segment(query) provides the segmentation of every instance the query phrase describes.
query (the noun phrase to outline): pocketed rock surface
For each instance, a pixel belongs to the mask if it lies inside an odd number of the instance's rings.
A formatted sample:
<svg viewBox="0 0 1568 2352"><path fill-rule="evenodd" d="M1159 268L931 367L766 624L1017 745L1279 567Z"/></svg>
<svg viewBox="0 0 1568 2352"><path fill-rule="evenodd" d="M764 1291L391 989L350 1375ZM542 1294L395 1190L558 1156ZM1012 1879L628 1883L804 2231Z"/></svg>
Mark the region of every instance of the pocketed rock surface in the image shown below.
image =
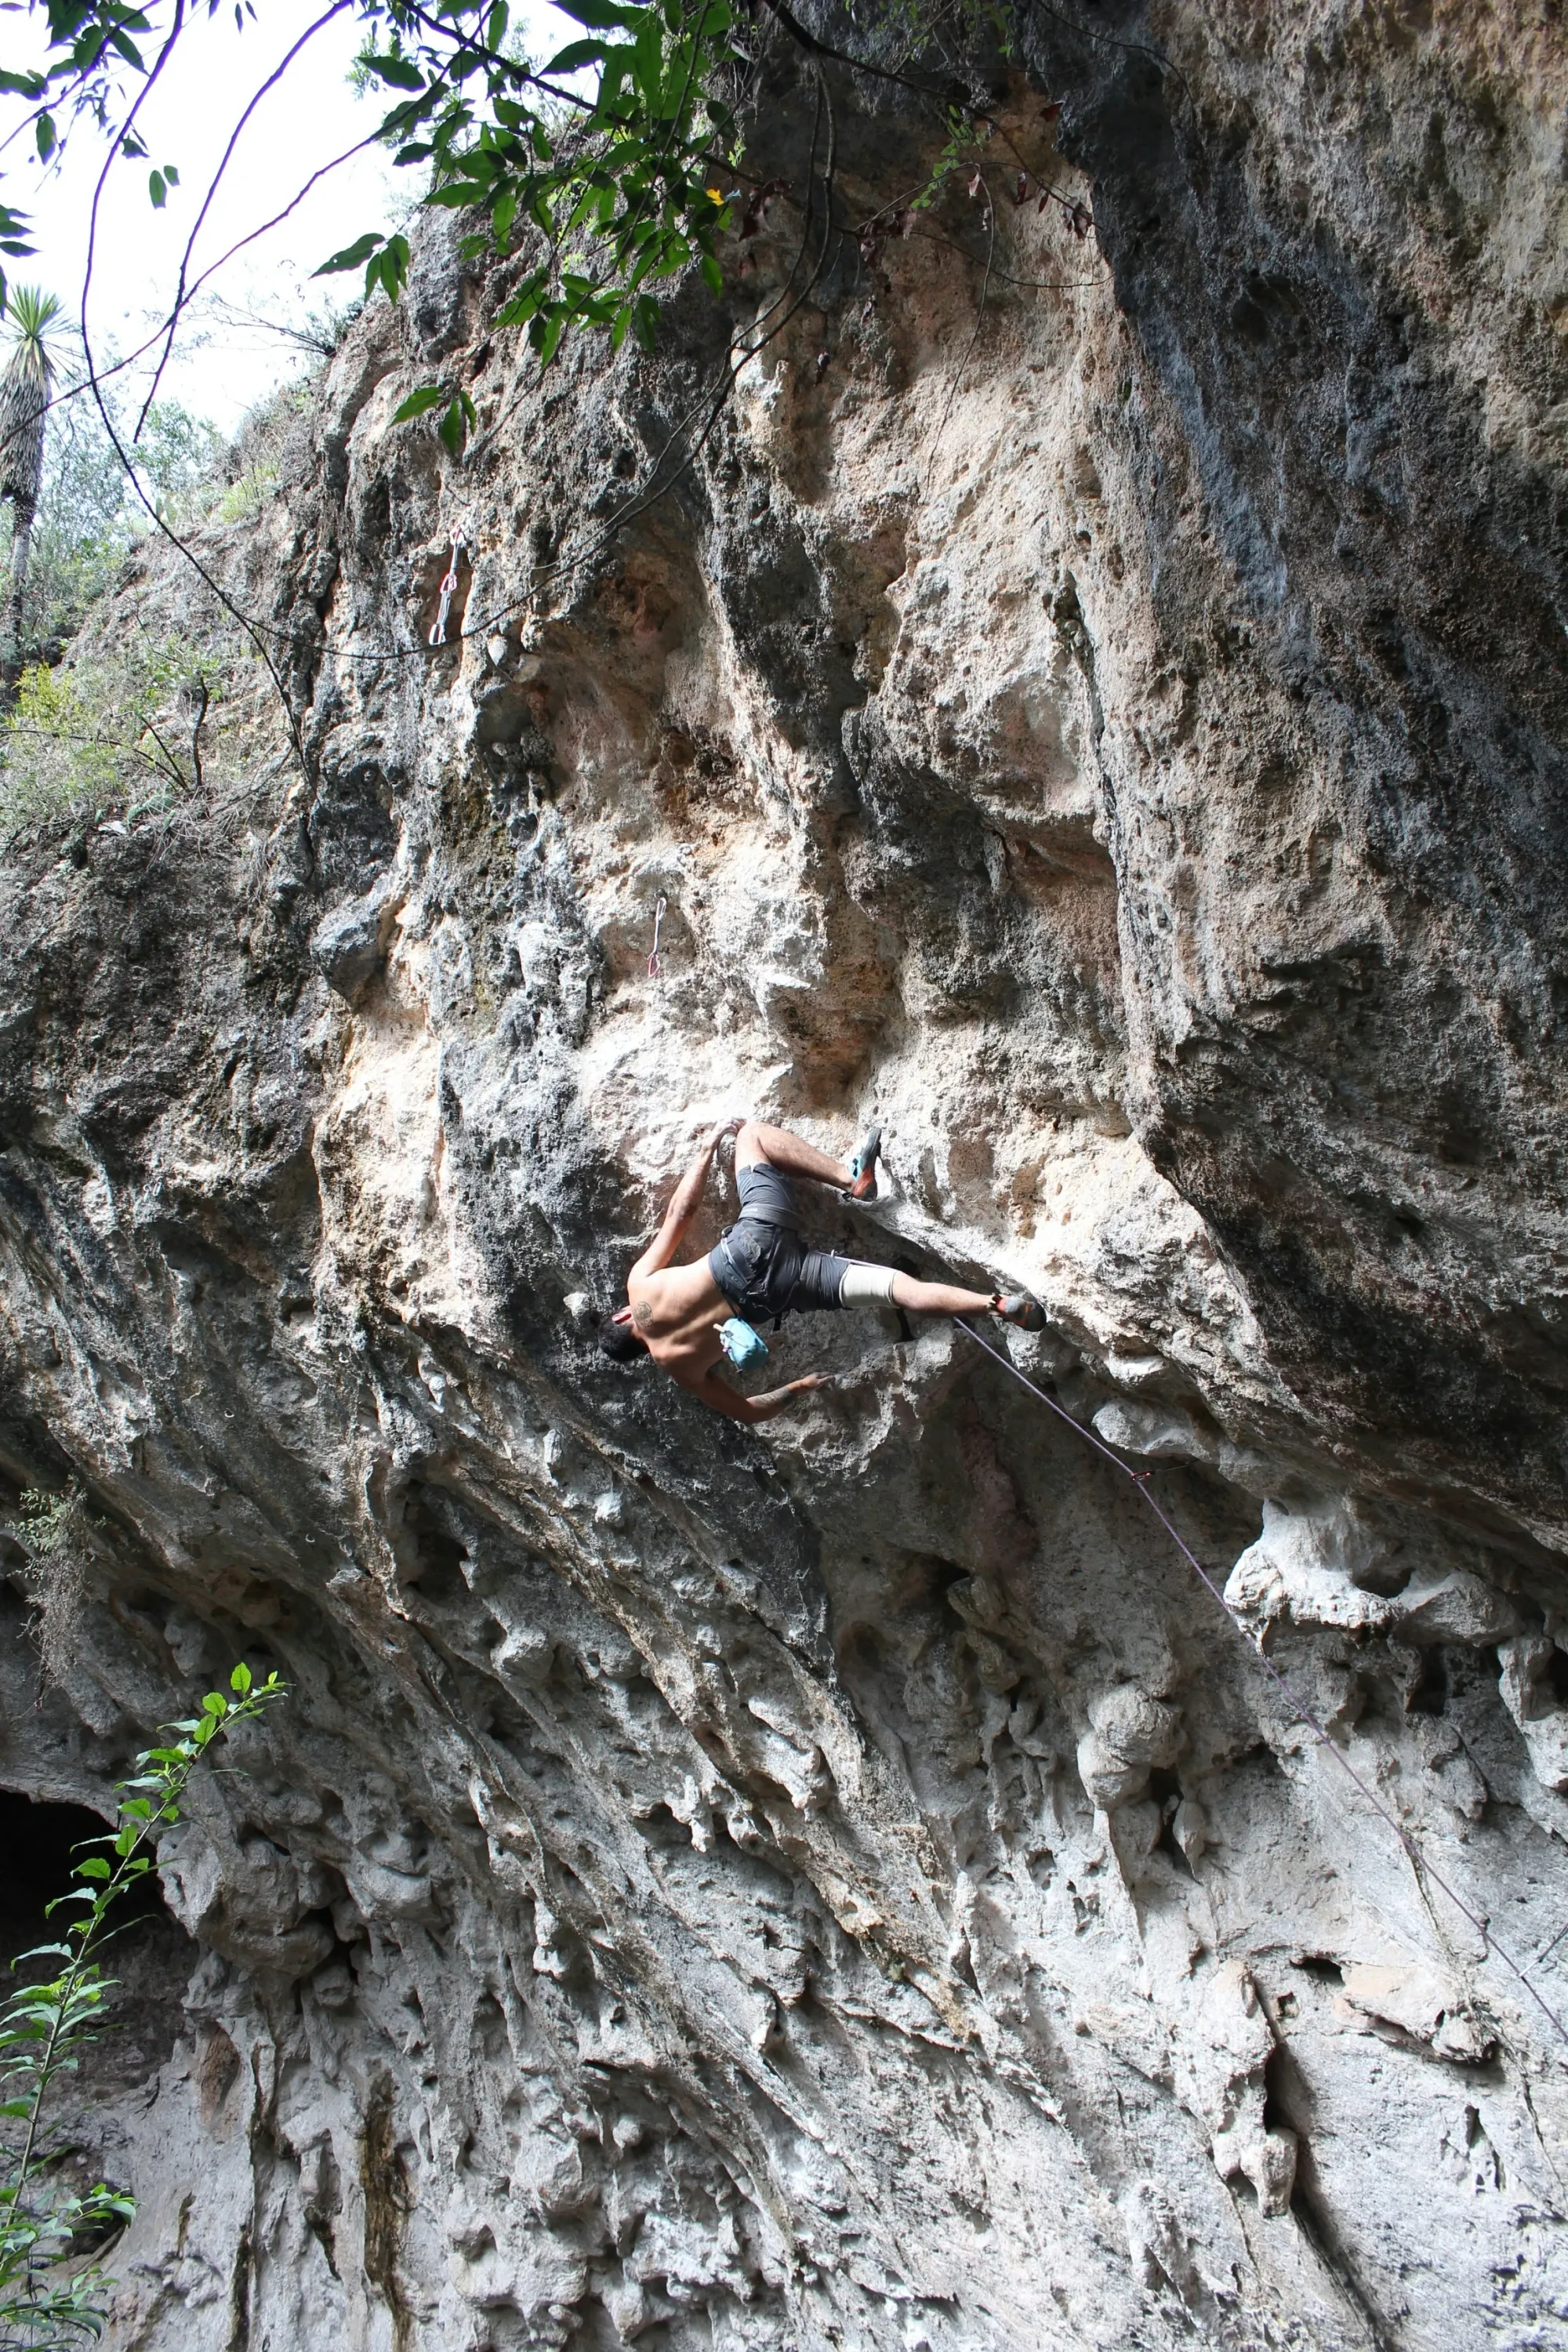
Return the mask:
<svg viewBox="0 0 1568 2352"><path fill-rule="evenodd" d="M787 183L758 238L725 246L726 299L678 291L655 358L571 346L545 380L485 320L509 282L427 236L405 303L367 310L334 360L259 520L203 536L205 566L261 630L290 709L180 559L149 546L101 621L228 646L203 794L8 854L0 1059L3 1457L12 1488L81 1482L89 1603L58 1681L40 1692L12 1547L3 1781L98 1806L144 1737L244 1655L292 1690L164 1843L159 2030L82 2088L78 2136L141 2200L113 2268L115 2352L513 2352L513 2347L1026 2352L1212 2345L1374 2352L1543 2352L1568 2340L1568 1874L1564 1399L1565 39L1557 6L1079 6L1026 14L1021 65L974 59L998 122L975 196L957 180L908 235L856 234L930 170L941 135L907 90L822 67L837 148L828 235L815 67L775 51L754 165ZM1040 1297L1045 1335L982 1334L1081 1426L1077 1433L957 1329L859 1312L768 1332L772 1378L825 1366L836 1384L754 1433L596 1353L593 1332L702 1132L734 1110L777 1118L842 1154L875 1118L888 1139L884 1196L864 1212L823 1196L817 1230L857 1254ZM461 464L397 404L435 377L470 389L479 428ZM1244 1628L1317 1715L1383 1814L1268 1680ZM466 537L447 646L427 646L453 532ZM1146 1505L1152 1499L1225 1591L1233 1622ZM707 430L731 331L752 350ZM733 1202L721 1164L696 1246Z"/></svg>

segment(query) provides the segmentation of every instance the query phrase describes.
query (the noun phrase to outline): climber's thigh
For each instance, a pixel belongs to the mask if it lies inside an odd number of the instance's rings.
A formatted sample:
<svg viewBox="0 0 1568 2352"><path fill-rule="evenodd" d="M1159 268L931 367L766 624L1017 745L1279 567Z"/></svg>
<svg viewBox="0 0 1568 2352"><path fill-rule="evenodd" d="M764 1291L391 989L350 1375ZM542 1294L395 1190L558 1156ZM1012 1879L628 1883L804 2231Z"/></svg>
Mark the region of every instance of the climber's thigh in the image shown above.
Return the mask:
<svg viewBox="0 0 1568 2352"><path fill-rule="evenodd" d="M837 1309L844 1303L842 1296L844 1281L851 1270L851 1262L837 1254L810 1250L805 1253L789 1302L791 1311L803 1312Z"/></svg>
<svg viewBox="0 0 1568 2352"><path fill-rule="evenodd" d="M837 1261L845 1266L839 1295L839 1303L846 1307L871 1304L892 1304L896 1270L890 1266L858 1261Z"/></svg>
<svg viewBox="0 0 1568 2352"><path fill-rule="evenodd" d="M799 1225L799 1208L792 1179L763 1160L737 1168L736 1178L742 1221L760 1216L775 1224L793 1229Z"/></svg>

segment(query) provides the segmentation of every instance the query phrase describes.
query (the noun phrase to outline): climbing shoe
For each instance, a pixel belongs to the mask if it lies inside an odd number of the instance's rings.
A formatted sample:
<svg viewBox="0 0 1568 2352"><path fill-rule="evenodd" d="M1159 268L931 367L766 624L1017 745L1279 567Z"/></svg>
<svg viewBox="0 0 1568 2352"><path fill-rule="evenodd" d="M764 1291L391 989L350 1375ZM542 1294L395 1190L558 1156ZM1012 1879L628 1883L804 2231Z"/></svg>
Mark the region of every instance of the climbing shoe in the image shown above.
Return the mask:
<svg viewBox="0 0 1568 2352"><path fill-rule="evenodd" d="M993 1310L1009 1323L1026 1332L1036 1332L1044 1328L1046 1321L1044 1311L1037 1302L1021 1293L993 1295Z"/></svg>
<svg viewBox="0 0 1568 2352"><path fill-rule="evenodd" d="M850 1164L852 1181L847 1197L856 1202L869 1202L877 1197L878 1188L876 1169L880 1149L880 1128L872 1127Z"/></svg>

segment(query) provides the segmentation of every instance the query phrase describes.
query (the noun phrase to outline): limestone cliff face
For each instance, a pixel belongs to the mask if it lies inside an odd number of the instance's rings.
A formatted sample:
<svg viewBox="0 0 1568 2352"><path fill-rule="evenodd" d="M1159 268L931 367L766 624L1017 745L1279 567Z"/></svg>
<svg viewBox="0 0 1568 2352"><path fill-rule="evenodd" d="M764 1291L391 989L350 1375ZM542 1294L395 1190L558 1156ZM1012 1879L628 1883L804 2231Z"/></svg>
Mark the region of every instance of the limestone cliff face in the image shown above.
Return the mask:
<svg viewBox="0 0 1568 2352"><path fill-rule="evenodd" d="M294 1696L167 1847L166 2035L97 2091L99 2144L140 2197L110 2339L119 2347L869 2347L894 2352L1216 2345L1443 2352L1565 2340L1564 2042L1426 1867L1453 1885L1560 2015L1567 2002L1568 1613L1563 1579L1564 646L1564 37L1557 7L1074 5L1032 16L1022 70L997 71L989 195L954 190L910 237L829 234L813 80L780 53L757 167L789 183L721 307L680 293L656 361L574 353L541 386L438 239L421 248L410 300L354 328L255 529L209 534L203 558L269 634L298 738L245 686L199 803L12 854L0 1042L5 1475L86 1488L92 1600L62 1681L43 1696L14 1604L1 1779L37 1795L96 1801L146 1729L238 1654L282 1667ZM1051 1324L1011 1360L1131 1464L1411 1839L1405 1846L1289 1709L1123 1475L954 1331L852 1314L788 1326L774 1366L835 1370L836 1388L756 1433L595 1354L592 1330L703 1127L736 1108L780 1117L840 1151L879 1117L892 1184L873 1210L822 1209L858 1254L1035 1291ZM826 69L845 231L918 185L935 141L908 93ZM179 560L150 554L102 625L230 626ZM437 367L469 385L480 431L462 465L391 413ZM425 646L453 530L467 536L448 646ZM731 328L759 345L707 430ZM1093 218L1036 206L1042 174Z"/></svg>

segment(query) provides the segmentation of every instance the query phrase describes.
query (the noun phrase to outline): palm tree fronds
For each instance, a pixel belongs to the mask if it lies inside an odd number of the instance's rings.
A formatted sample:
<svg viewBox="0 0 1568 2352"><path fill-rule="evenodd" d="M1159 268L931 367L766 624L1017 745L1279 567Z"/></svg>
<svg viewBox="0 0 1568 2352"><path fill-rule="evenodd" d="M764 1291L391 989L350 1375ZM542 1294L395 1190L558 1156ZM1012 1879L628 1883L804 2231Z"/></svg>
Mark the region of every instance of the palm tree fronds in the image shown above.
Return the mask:
<svg viewBox="0 0 1568 2352"><path fill-rule="evenodd" d="M46 397L54 376L54 360L48 338L62 311L58 299L37 287L17 286L8 289L4 315L12 324L12 350L4 373L7 383L15 374L30 379Z"/></svg>
<svg viewBox="0 0 1568 2352"><path fill-rule="evenodd" d="M0 499L11 499L15 517L8 633L13 651L17 641L32 528L42 480L45 422L55 370L48 339L61 310L58 299L36 287L17 286L7 289L5 315L12 323L11 352L0 379Z"/></svg>

